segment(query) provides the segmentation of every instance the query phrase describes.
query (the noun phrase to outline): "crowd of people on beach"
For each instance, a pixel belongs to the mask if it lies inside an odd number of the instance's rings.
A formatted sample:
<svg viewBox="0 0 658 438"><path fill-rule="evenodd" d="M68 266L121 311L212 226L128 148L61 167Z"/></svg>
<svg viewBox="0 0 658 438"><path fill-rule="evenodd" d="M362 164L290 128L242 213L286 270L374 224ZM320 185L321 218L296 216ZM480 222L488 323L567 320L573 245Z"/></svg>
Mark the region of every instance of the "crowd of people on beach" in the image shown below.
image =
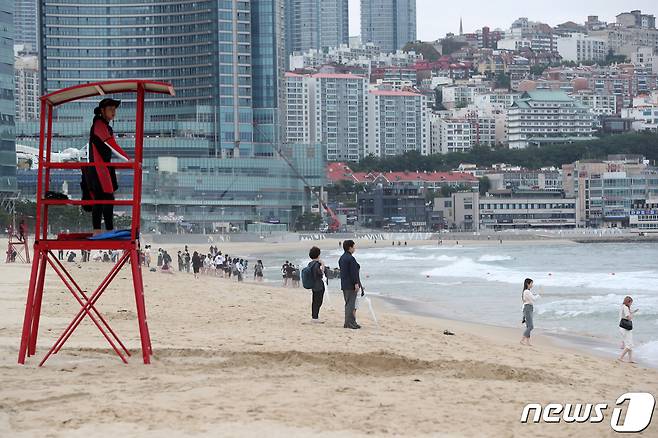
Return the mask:
<svg viewBox="0 0 658 438"><path fill-rule="evenodd" d="M201 275L206 275L224 278L234 278L237 282L242 282L249 268L249 262L246 258L233 256L228 254L224 254L217 246L211 245L207 253L203 254L198 251L191 251L186 244L183 249L178 251L176 255L178 272L192 273L196 279ZM174 268L172 267L173 259L166 250L158 247L156 259L156 267L150 268L151 261L151 247L147 245L144 252L143 264L148 267L153 271L159 270L164 273L173 273ZM253 266L253 277L254 281L263 281L264 266L262 260L258 259Z"/></svg>

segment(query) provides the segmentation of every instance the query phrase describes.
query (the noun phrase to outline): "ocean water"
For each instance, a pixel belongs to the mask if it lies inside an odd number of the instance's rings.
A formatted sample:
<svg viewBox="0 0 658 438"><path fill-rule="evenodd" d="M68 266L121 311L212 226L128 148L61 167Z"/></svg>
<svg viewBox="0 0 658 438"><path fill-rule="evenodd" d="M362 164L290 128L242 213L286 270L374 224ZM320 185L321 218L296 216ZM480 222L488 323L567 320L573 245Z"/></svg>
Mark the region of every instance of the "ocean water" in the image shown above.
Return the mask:
<svg viewBox="0 0 658 438"><path fill-rule="evenodd" d="M380 248L358 249L355 255L361 266L361 277L367 293L420 303L431 312L450 318L519 328L521 334L521 297L523 282L527 276L535 282L533 293L542 295L535 305L535 327L557 334L592 336L611 346L609 353L615 352L620 340L618 327L620 306L625 296L630 295L634 300L633 308L639 309L634 321L635 356L644 362L658 367L658 245L650 243L581 244L529 244L505 243L501 244L400 247L384 243ZM267 281L280 281L279 269L285 258L303 266L309 261L303 252L264 258ZM342 251L324 251L322 257L329 266L336 266Z"/></svg>

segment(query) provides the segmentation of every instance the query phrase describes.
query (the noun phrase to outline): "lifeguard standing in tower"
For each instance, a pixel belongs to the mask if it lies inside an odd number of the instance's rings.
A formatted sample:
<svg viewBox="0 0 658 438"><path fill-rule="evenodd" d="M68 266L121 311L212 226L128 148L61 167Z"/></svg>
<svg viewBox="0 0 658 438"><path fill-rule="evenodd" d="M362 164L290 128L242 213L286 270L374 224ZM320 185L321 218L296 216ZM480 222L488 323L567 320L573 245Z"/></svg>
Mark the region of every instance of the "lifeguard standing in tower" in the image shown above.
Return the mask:
<svg viewBox="0 0 658 438"><path fill-rule="evenodd" d="M95 164L94 167L83 168L83 179L82 183L83 199L115 201L114 193L118 188L115 168L109 165L114 154L126 161L130 159L128 155L115 140L113 130L110 124L116 114L116 110L120 104L120 100L105 98L99 102L98 106L94 109L94 115L89 140L89 161ZM101 220L103 220L107 231L113 230L113 204L98 204L88 207L84 210L91 210L94 235L101 234Z"/></svg>
<svg viewBox="0 0 658 438"><path fill-rule="evenodd" d="M147 322L143 283L139 257L139 228L141 213L142 170L145 92L174 95L173 87L167 83L144 80L118 80L79 85L59 90L41 97L40 135L34 256L28 290L18 362L24 365L26 357L36 354L37 341L46 270L48 266L57 274L81 308L38 365L43 365L48 358L59 351L86 316L93 322L123 362L130 353L95 305L124 265L130 264L134 289L143 361L148 365L152 352ZM104 98L97 107L90 132L89 162L71 162L61 163L51 161L53 131L53 111L56 106L78 100L113 93L136 93L135 112L135 138L133 159L117 144L110 124L121 101ZM116 250L121 254L116 263L92 293L78 284L73 276L53 253L54 250ZM94 233L59 234L55 237L48 236L48 208L53 205L78 205L92 212ZM83 199L76 200L46 197L50 184L50 172L57 169L81 169L83 173ZM115 169L133 172L132 199L115 199L114 194L118 187ZM131 207L132 219L130 230L113 231L112 211L115 205ZM125 162L111 163L112 153L119 155ZM108 232L101 234L102 219Z"/></svg>

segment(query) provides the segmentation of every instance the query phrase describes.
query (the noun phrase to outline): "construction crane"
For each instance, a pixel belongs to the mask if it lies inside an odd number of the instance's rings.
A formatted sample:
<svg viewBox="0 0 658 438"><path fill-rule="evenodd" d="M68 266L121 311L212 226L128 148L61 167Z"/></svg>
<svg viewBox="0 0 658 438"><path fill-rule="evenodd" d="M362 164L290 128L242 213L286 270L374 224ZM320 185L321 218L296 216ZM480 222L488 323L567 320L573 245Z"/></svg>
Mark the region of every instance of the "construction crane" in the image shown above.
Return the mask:
<svg viewBox="0 0 658 438"><path fill-rule="evenodd" d="M317 199L319 204L325 212L329 215L330 219L328 226L328 232L337 232L341 229L341 224L339 219L332 209L323 201L319 193L313 191L312 187L306 179L295 167L289 159L288 159L280 148L273 147L277 152L280 157L284 160L298 178L300 179L313 195L315 195Z"/></svg>

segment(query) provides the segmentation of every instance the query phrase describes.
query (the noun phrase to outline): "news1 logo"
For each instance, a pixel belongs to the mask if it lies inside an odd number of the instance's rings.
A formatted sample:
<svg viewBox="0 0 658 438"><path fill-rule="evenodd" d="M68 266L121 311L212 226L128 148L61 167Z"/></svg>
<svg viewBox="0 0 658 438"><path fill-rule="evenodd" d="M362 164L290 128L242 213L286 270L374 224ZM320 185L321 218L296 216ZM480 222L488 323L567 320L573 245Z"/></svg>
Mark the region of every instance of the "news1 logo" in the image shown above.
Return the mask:
<svg viewBox="0 0 658 438"><path fill-rule="evenodd" d="M563 421L567 423L600 423L604 421L609 404L603 403L593 404L589 403L585 404L578 403L572 404L551 403L544 406L537 403L530 403L525 406L521 415L521 423L538 423L542 421L546 423L559 423ZM634 433L644 431L651 422L655 405L655 397L649 393L626 393L617 398L610 420L610 427L617 432ZM625 401L628 401L624 418L621 422ZM534 411L531 418L530 411Z"/></svg>

